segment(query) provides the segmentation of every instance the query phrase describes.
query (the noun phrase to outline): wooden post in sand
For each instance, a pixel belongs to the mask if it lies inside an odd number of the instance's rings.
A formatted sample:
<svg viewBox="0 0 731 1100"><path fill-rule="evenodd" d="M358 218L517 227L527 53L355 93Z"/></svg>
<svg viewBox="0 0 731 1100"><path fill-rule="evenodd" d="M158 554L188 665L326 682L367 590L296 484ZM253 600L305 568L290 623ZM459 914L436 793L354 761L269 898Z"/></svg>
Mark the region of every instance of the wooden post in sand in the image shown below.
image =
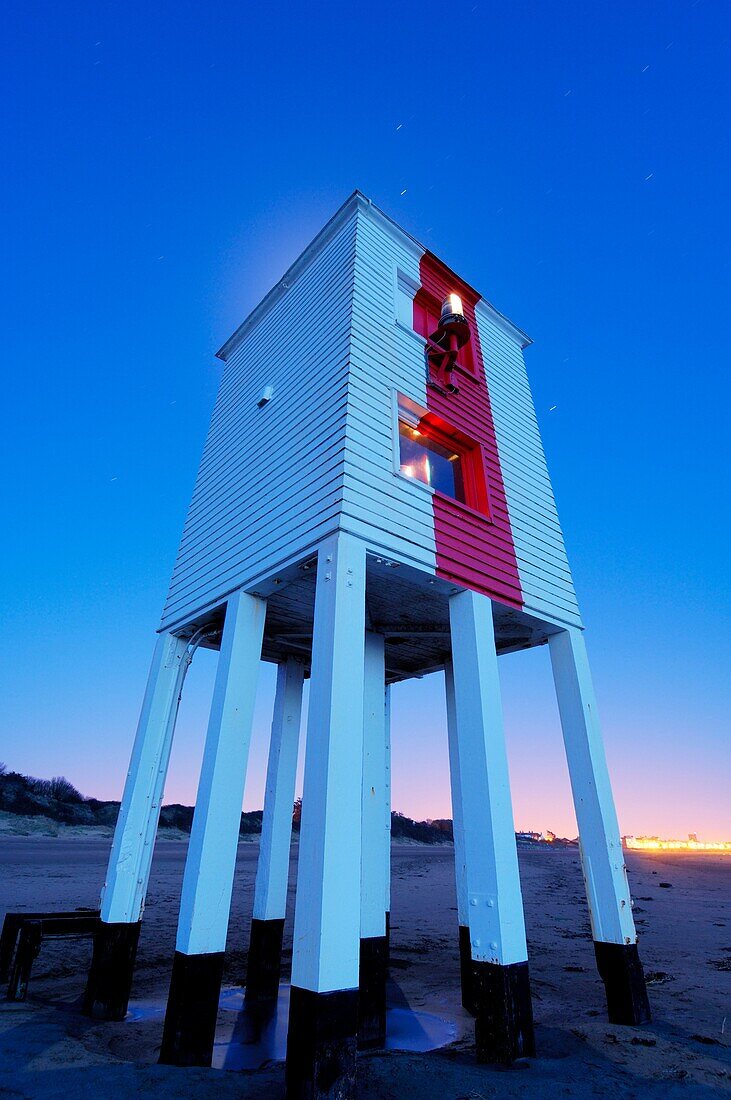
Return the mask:
<svg viewBox="0 0 731 1100"><path fill-rule="evenodd" d="M610 1022L620 1024L638 1024L650 1020L650 1010L643 970L640 962L623 850L601 734L583 632L574 628L550 636L549 645L578 827L582 868L587 893L597 966L605 987Z"/></svg>
<svg viewBox="0 0 731 1100"><path fill-rule="evenodd" d="M277 1001L280 980L283 931L285 923L293 812L301 718L304 675L304 665L292 657L278 665L276 690L268 762L259 857L257 867L245 989L246 1004L272 1004Z"/></svg>
<svg viewBox="0 0 731 1100"><path fill-rule="evenodd" d="M161 1063L207 1066L211 1063L227 933L266 607L266 601L239 591L228 598L220 652L183 883L175 953L160 1056Z"/></svg>
<svg viewBox="0 0 731 1100"><path fill-rule="evenodd" d="M468 1011L475 1014L471 989L472 959L471 953L466 880L464 837L464 826L462 816L462 800L460 778L459 754L453 668L451 660L444 663L447 727L450 775L457 907L462 1005Z"/></svg>
<svg viewBox="0 0 731 1100"><path fill-rule="evenodd" d="M361 907L358 1046L362 1049L384 1046L386 1030L386 987L388 952L386 917L387 893L386 875L389 868L390 831L387 820L387 742L385 686L384 639L381 635L368 632L365 639L365 667L362 808Z"/></svg>
<svg viewBox="0 0 731 1100"><path fill-rule="evenodd" d="M470 996L476 1021L477 1057L482 1061L509 1064L517 1057L534 1054L534 1039L525 932L494 637L491 600L481 594L466 591L450 597L450 614L459 787L464 844L464 883L471 952Z"/></svg>
<svg viewBox="0 0 731 1100"><path fill-rule="evenodd" d="M390 958L390 921L391 899L391 841L392 819L391 774L391 687L389 683L385 690L385 786L384 805L386 837L384 847L384 872L383 877L386 938L386 969L388 978Z"/></svg>
<svg viewBox="0 0 731 1100"><path fill-rule="evenodd" d="M365 622L365 546L343 532L323 543L318 552L313 645L297 887L286 1074L288 1099L354 1096L357 1040L360 924L360 891Z"/></svg>
<svg viewBox="0 0 731 1100"><path fill-rule="evenodd" d="M169 761L180 690L185 670L187 642L166 631L159 635L149 675L113 841L106 878L101 897L101 924L94 940L93 957L83 1001L83 1012L98 1019L121 1020L126 1016L131 988L142 914L148 883L161 803Z"/></svg>

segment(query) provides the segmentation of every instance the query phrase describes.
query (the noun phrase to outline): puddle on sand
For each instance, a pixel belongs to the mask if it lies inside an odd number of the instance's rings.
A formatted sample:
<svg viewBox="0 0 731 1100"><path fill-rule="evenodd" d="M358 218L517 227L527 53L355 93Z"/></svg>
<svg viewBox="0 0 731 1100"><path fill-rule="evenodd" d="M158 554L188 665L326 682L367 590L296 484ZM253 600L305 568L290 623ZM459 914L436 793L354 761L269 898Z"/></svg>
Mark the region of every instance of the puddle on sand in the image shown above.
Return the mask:
<svg viewBox="0 0 731 1100"><path fill-rule="evenodd" d="M266 1063L285 1061L290 988L288 984L282 984L277 1005L268 1011L245 1008L243 990L237 986L222 989L219 1007L224 1017L219 1019L212 1063L213 1067L233 1070L262 1068ZM423 1012L417 1012L402 1004L388 1007L386 1049L416 1052L423 1052L439 1048L455 1040L457 1029L455 1021ZM165 1010L165 1001L157 999L131 1002L127 1019L135 1021L163 1019Z"/></svg>

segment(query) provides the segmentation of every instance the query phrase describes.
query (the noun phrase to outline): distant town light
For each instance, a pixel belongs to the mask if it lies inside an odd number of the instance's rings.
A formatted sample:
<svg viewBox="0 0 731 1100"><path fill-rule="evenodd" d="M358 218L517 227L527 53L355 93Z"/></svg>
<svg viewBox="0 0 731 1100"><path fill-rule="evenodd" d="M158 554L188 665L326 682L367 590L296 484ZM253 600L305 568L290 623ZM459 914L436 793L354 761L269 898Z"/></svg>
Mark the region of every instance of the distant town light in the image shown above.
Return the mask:
<svg viewBox="0 0 731 1100"><path fill-rule="evenodd" d="M624 836L625 847L630 850L663 851L692 851L731 852L731 841L705 842L698 841L696 834L690 834L687 841L660 838L656 836L649 837L645 836Z"/></svg>

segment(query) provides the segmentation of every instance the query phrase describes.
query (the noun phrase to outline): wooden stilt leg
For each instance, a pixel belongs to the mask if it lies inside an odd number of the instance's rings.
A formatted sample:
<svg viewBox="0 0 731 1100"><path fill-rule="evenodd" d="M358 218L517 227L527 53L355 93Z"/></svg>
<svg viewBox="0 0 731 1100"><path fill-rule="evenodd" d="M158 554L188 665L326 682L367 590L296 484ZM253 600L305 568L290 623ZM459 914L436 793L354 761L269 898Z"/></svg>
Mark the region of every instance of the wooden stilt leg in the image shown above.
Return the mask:
<svg viewBox="0 0 731 1100"><path fill-rule="evenodd" d="M301 717L304 669L301 663L292 658L279 665L269 752L260 849L257 869L247 971L245 996L247 1004L267 1004L276 1002L279 989L283 930L285 921L293 811Z"/></svg>
<svg viewBox="0 0 731 1100"><path fill-rule="evenodd" d="M471 954L466 885L464 838L457 729L456 709L454 695L454 679L452 661L445 663L445 685L451 792L457 904L461 990L463 1008L474 1014L473 998L471 988Z"/></svg>
<svg viewBox="0 0 731 1100"><path fill-rule="evenodd" d="M101 923L94 941L93 957L83 1001L83 1012L100 1019L121 1020L127 1013L141 920L170 753L186 653L186 642L166 632L158 637L115 831L101 903Z"/></svg>
<svg viewBox="0 0 731 1100"><path fill-rule="evenodd" d="M210 1065L212 1055L251 733L266 606L263 600L238 591L228 599L225 622L183 883L174 964L163 1033L160 1062L179 1065Z"/></svg>
<svg viewBox="0 0 731 1100"><path fill-rule="evenodd" d="M471 975L469 992L476 1021L477 1056L480 1061L508 1064L518 1057L535 1053L525 931L509 782L491 604L489 598L468 590L450 598L450 615L459 790L464 849L464 880L471 953Z"/></svg>
<svg viewBox="0 0 731 1100"><path fill-rule="evenodd" d="M322 545L319 551L315 605L313 649L295 920L292 983L287 1050L286 1087L289 1100L323 1100L327 1097L351 1100L355 1095L359 960L365 608L365 545L342 532Z"/></svg>
<svg viewBox="0 0 731 1100"><path fill-rule="evenodd" d="M605 986L610 1021L620 1024L638 1024L650 1019L650 1009L642 967L640 962L623 851L600 728L583 633L577 629L568 629L550 637L549 645L579 833L582 866L586 888L598 968Z"/></svg>
<svg viewBox="0 0 731 1100"><path fill-rule="evenodd" d="M385 725L386 741L385 764L385 797L386 839L384 847L384 901L386 936L386 968L388 976L390 957L390 921L391 899L391 815L392 811L391 788L391 686L387 684L385 692Z"/></svg>
<svg viewBox="0 0 731 1100"><path fill-rule="evenodd" d="M381 1047L385 1044L387 952L386 927L386 884L384 880L388 861L387 845L391 842L385 815L387 771L384 640L380 635L367 632L365 642L365 678L363 756L361 889L361 920L358 1045L361 1049Z"/></svg>

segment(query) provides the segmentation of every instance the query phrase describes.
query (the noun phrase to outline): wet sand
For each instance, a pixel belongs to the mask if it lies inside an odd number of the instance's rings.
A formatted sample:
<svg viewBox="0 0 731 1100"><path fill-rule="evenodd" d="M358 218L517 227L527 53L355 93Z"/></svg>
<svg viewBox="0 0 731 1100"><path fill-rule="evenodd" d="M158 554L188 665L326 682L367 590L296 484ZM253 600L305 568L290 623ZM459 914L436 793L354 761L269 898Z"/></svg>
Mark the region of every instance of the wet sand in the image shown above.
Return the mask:
<svg viewBox="0 0 731 1100"><path fill-rule="evenodd" d="M360 1094L364 1098L479 1100L491 1097L707 1097L731 1094L731 857L707 854L631 853L627 855L643 962L651 977L650 996L655 1022L637 1030L608 1025L604 1012L603 988L596 973L577 851L570 848L521 850L520 861L525 902L538 1056L506 1071L475 1064L471 1019L461 1011L452 847L394 846L392 857L392 994L412 1006L456 1021L457 1040L447 1048L427 1054L368 1054L359 1061ZM91 950L89 940L47 942L35 965L27 1004L0 1003L0 1096L49 1098L155 1096L283 1097L283 1071L279 1064L255 1073L161 1067L156 1064L161 1034L161 1020L96 1023L79 1016L68 1007L82 990ZM109 838L0 838L0 911L96 905L109 851ZM169 981L186 842L162 839L157 845L142 932L133 998L165 998ZM240 844L224 981L233 985L243 978L258 844ZM291 954L292 883L285 941L285 970ZM296 872L296 847L290 870Z"/></svg>

